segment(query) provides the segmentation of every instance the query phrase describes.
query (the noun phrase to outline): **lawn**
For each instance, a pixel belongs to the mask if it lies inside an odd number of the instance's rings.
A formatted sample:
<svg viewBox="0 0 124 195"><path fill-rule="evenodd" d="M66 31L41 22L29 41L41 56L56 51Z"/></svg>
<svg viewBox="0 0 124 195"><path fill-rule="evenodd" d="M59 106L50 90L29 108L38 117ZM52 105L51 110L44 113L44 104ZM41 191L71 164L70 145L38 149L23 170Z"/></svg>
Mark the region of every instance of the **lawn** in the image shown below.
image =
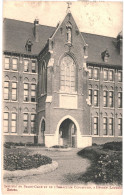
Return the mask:
<svg viewBox="0 0 124 195"><path fill-rule="evenodd" d="M78 152L78 156L79 155L84 158L88 158L91 162L91 165L85 173L79 176L78 180L82 181L86 183L91 182L99 184L109 184L111 183L121 185L122 183L122 142L110 142L103 145L96 145L89 147L85 148Z"/></svg>
<svg viewBox="0 0 124 195"><path fill-rule="evenodd" d="M38 154L31 154L31 149L30 151L25 147L23 148L4 148L3 165L4 170L14 171L15 170L24 170L28 169L37 168L43 165L50 164L52 163L52 159L46 156Z"/></svg>

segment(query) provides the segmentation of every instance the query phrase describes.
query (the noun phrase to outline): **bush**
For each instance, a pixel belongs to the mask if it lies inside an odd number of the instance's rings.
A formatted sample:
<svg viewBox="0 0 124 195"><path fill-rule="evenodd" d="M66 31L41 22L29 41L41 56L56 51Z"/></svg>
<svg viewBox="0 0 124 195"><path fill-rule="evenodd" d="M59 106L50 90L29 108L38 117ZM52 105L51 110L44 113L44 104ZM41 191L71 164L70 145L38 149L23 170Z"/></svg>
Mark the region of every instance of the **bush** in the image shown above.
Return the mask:
<svg viewBox="0 0 124 195"><path fill-rule="evenodd" d="M55 145L50 148L68 148L68 145L60 146L62 145Z"/></svg>
<svg viewBox="0 0 124 195"><path fill-rule="evenodd" d="M120 150L121 146L120 148L121 143L118 142L118 146L117 147L115 146L116 144L112 142L113 143L107 143L101 146L94 146L85 148L82 150L78 152L78 154L85 158L89 158L87 159L91 160L91 165L88 169L86 173L80 176L78 179L82 181L87 183L88 182L103 183L118 183L119 185L122 184L122 152L116 150ZM112 148L113 151L105 150L103 150L103 148L108 149ZM112 146L114 145L115 147Z"/></svg>
<svg viewBox="0 0 124 195"><path fill-rule="evenodd" d="M5 149L6 148L10 148L18 146L30 146L28 147L33 146L45 146L45 144L31 143L32 142L24 143L20 142L20 143L6 142L4 144Z"/></svg>
<svg viewBox="0 0 124 195"><path fill-rule="evenodd" d="M42 165L50 164L52 163L52 159L46 156L43 156L39 154L30 155L26 155L22 153L17 153L19 154L12 154L4 155L4 170L14 171L15 170L23 170L28 169L37 168Z"/></svg>
<svg viewBox="0 0 124 195"><path fill-rule="evenodd" d="M122 142L107 142L109 143L105 143L103 146L103 149L105 149L117 151L122 151Z"/></svg>

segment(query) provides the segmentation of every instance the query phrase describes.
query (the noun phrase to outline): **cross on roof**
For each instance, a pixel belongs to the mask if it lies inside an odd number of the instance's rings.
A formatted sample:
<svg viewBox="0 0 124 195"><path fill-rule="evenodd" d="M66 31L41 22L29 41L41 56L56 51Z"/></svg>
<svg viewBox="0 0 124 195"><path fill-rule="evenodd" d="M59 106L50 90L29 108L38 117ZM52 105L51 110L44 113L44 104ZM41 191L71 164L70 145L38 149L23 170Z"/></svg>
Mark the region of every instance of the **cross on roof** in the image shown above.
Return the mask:
<svg viewBox="0 0 124 195"><path fill-rule="evenodd" d="M70 2L71 1L67 2L68 7L67 8L67 12L71 10L70 9L72 3Z"/></svg>

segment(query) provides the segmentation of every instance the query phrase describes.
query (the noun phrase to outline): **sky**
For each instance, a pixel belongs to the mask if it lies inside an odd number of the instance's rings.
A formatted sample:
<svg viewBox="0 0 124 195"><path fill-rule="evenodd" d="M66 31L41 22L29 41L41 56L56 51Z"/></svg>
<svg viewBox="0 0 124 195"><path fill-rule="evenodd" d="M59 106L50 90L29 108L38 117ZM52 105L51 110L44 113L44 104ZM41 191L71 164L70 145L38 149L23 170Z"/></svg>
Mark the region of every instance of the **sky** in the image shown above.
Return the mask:
<svg viewBox="0 0 124 195"><path fill-rule="evenodd" d="M76 2L72 2L71 8L71 12L81 32L84 32L96 34L113 37L116 37L118 33L122 30L122 2L90 2L78 1ZM67 3L65 2L47 2L41 1L20 1L18 0L14 1L8 0L4 0L3 3L3 17L8 18L20 20L34 23L33 22L36 17L39 19L39 23L43 25L54 26L56 26L58 22L63 20L66 14L67 7Z"/></svg>

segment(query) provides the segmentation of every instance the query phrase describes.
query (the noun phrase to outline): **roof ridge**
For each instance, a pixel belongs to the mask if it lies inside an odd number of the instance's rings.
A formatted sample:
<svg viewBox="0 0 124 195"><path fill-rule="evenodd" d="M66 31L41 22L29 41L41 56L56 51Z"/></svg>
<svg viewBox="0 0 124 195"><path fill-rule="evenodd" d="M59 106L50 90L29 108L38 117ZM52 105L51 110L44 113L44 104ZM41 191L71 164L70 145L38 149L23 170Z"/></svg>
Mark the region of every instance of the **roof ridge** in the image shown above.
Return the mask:
<svg viewBox="0 0 124 195"><path fill-rule="evenodd" d="M84 33L85 34L94 35L95 36L99 36L107 38L112 38L116 39L116 37L112 37L104 35L102 35L91 33L79 31L83 34ZM4 22L4 19L7 20L5 19L10 20L12 20L25 23L33 24L33 22L29 22L15 19L9 18L4 18L3 19ZM56 29L56 26L51 26L40 24L38 25L41 26L48 27Z"/></svg>
<svg viewBox="0 0 124 195"><path fill-rule="evenodd" d="M3 21L7 19L8 20L14 20L20 22L26 23L33 24L33 22L24 21L10 18L3 18ZM45 25L39 24L39 26L49 27L54 28L55 28L57 27Z"/></svg>
<svg viewBox="0 0 124 195"><path fill-rule="evenodd" d="M81 32L82 33L92 35L99 36L107 38L112 38L116 39L116 37L112 37L104 35L94 34L93 33Z"/></svg>

